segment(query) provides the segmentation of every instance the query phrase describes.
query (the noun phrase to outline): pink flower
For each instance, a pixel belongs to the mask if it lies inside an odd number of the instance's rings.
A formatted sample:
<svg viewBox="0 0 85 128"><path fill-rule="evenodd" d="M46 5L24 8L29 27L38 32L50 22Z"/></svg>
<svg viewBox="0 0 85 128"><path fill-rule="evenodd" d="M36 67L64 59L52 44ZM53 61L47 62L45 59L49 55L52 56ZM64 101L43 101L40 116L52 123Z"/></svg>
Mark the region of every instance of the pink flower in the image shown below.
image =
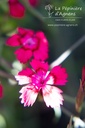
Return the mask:
<svg viewBox="0 0 85 128"><path fill-rule="evenodd" d="M46 60L48 57L48 42L43 32L42 31L34 32L33 30L21 28L18 28L18 33L13 35L9 38L8 37L7 44L8 45L14 47L19 46L21 47L17 50L16 51L15 53L18 60L22 63L26 63L30 58L34 57L35 59L42 60Z"/></svg>
<svg viewBox="0 0 85 128"><path fill-rule="evenodd" d="M8 0L9 9L10 15L16 18L22 18L23 17L25 13L25 9L23 5L17 0Z"/></svg>
<svg viewBox="0 0 85 128"><path fill-rule="evenodd" d="M34 7L35 7L39 4L39 0L28 0L29 4Z"/></svg>
<svg viewBox="0 0 85 128"><path fill-rule="evenodd" d="M1 84L0 85L0 98L4 97L3 96L3 88Z"/></svg>
<svg viewBox="0 0 85 128"><path fill-rule="evenodd" d="M58 107L63 104L63 98L61 94L63 92L60 89L52 85L58 85L56 84L60 85L58 84L63 85L65 85L67 81L66 78L67 80L67 74L65 68L61 68L61 66L56 66L50 71L48 71L48 63L37 61L39 60L32 60L31 64L32 68L33 69L27 68L18 73L19 74L15 76L16 80L20 81L19 82L19 85L26 85L22 87L20 91L21 95L20 97L21 99L21 103L25 104L24 105L24 106L28 106L33 105L39 93L41 93L45 102L47 106L48 108L49 106L53 108L54 107Z"/></svg>

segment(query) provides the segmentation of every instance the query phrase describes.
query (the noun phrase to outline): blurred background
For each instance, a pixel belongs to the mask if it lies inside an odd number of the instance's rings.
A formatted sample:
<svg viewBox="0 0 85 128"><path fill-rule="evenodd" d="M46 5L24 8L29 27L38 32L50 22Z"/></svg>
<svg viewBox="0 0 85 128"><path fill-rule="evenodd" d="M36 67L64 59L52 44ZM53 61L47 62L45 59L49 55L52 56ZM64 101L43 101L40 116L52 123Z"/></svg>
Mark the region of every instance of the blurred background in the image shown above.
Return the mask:
<svg viewBox="0 0 85 128"><path fill-rule="evenodd" d="M64 0L36 0L37 4L35 5L31 5L30 2L26 4L25 0L21 0L20 3L22 3L25 8L25 14L22 18L18 18L14 17L9 14L9 7L8 0L0 0L0 80L3 86L3 98L0 99L0 128L67 128L71 115L75 115L76 116L75 104L75 100L79 87L81 76L82 67L85 65L85 10L85 0L70 0L72 1ZM9 36L13 33L15 32L17 27L21 27L28 28L35 30L35 31L40 30L44 32L49 42L49 58L48 60L49 64L50 64L57 59L60 55L77 42L80 41L80 45L76 48L74 50L61 64L64 68L65 67L68 73L68 82L65 86L59 87L63 90L64 102L63 106L59 109L57 109L47 108L44 102L42 101L37 100L33 106L31 107L25 107L20 103L19 96L19 92L20 88L17 84L16 81L13 81L13 74L15 75L17 71L21 70L21 64L17 62L15 57L14 52L16 48L14 48L6 46L6 41ZM67 12L76 13L76 17L80 17L78 18L71 18L69 19L74 19L74 21L69 20L65 21L65 17L60 15L59 17L63 19L64 20L57 21L57 19L59 19L55 14L56 12L55 7L63 7L61 6L70 7L80 7L83 9L81 10L74 11L69 11ZM84 104L82 110L79 115L82 120L84 120L85 118L85 107ZM50 5L51 10L50 11L50 17L49 14L49 10L47 6L48 5ZM59 10L63 13L66 12L68 11L63 10ZM72 16L67 16L68 17L67 19ZM68 127L71 128L73 127Z"/></svg>

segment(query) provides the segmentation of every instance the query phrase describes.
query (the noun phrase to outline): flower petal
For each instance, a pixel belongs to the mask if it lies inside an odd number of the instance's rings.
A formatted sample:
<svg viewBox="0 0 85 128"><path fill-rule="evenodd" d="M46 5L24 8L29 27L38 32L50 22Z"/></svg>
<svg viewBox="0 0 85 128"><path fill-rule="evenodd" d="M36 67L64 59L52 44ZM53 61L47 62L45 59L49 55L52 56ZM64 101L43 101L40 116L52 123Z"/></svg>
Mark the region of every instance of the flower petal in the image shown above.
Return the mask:
<svg viewBox="0 0 85 128"><path fill-rule="evenodd" d="M53 85L54 83L54 77L50 75L49 74L49 78L47 75L46 80L46 85ZM50 72L48 71L46 75Z"/></svg>
<svg viewBox="0 0 85 128"><path fill-rule="evenodd" d="M19 85L27 84L31 82L31 78L26 76L16 75L15 78L19 83Z"/></svg>
<svg viewBox="0 0 85 128"><path fill-rule="evenodd" d="M31 36L35 33L34 32L33 30L20 27L18 27L18 31L20 35L21 33L21 37L22 36L26 34L29 34L27 35Z"/></svg>
<svg viewBox="0 0 85 128"><path fill-rule="evenodd" d="M35 50L33 53L35 59L40 60L44 60L48 59L48 53L44 51L43 53L43 50L38 49L39 50ZM44 50L44 47L43 48Z"/></svg>
<svg viewBox="0 0 85 128"><path fill-rule="evenodd" d="M46 37L42 31L38 31L37 33L36 31L36 36L38 39L40 43L39 50L42 51L43 54L43 48L45 52L48 52L49 50L49 45L48 41Z"/></svg>
<svg viewBox="0 0 85 128"><path fill-rule="evenodd" d="M49 47L48 46L48 42L43 32L42 31L36 32L35 37L36 35L36 37L39 41L39 45L38 49L34 51L34 55L35 59L44 60L46 60L48 57L48 53ZM44 53L43 51L44 49Z"/></svg>
<svg viewBox="0 0 85 128"><path fill-rule="evenodd" d="M55 81L54 84L61 85L65 85L66 84L68 75L67 76L66 69L65 68L61 68L61 66L55 66L50 72L50 74L54 76Z"/></svg>
<svg viewBox="0 0 85 128"><path fill-rule="evenodd" d="M37 93L35 89L34 91L34 88L30 85L31 86L28 85L24 87L21 87L23 88L19 91L21 94L22 95L18 98L21 98L21 103L23 104L24 102L24 106L30 106L31 104L31 107L34 103L37 97L38 93L38 91Z"/></svg>
<svg viewBox="0 0 85 128"><path fill-rule="evenodd" d="M20 38L19 35L15 34L13 35L9 38L7 40L6 44L10 46L15 47L20 45L19 38Z"/></svg>
<svg viewBox="0 0 85 128"><path fill-rule="evenodd" d="M18 60L22 63L26 63L32 56L32 52L30 50L26 50L26 49L21 48L17 50L16 49L15 53Z"/></svg>
<svg viewBox="0 0 85 128"><path fill-rule="evenodd" d="M44 61L40 61L35 59L33 59L30 63L34 70L42 69L46 71L47 71L49 67L47 62L45 63Z"/></svg>
<svg viewBox="0 0 85 128"><path fill-rule="evenodd" d="M45 85L47 86L43 88L42 91L44 100L48 108L49 106L53 108L56 107L60 107L61 104L62 106L63 102L63 98L61 94L62 92L63 91L58 88L53 86Z"/></svg>
<svg viewBox="0 0 85 128"><path fill-rule="evenodd" d="M29 69L31 68L28 68L24 69L17 74L19 75L31 77L31 75L35 74L34 73L33 70Z"/></svg>

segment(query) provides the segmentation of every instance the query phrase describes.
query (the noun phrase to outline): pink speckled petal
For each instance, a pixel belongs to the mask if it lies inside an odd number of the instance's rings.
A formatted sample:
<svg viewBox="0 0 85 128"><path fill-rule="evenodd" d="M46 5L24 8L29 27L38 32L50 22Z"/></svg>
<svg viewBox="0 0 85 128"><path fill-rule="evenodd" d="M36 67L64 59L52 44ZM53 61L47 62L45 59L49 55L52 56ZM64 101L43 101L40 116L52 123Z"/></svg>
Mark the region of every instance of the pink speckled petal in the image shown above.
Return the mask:
<svg viewBox="0 0 85 128"><path fill-rule="evenodd" d="M26 106L30 106L31 104L31 107L34 103L37 97L38 93L39 92L35 92L37 91L33 89L32 86L28 86L28 85L24 87L21 87L23 88L19 91L21 94L21 96L19 98L21 99L21 103L24 104L24 108Z"/></svg>
<svg viewBox="0 0 85 128"><path fill-rule="evenodd" d="M47 107L49 107L49 106L53 108L56 107L61 107L59 106L63 104L63 98L61 94L62 92L63 91L58 88L53 86L51 86L48 85L42 89L43 97Z"/></svg>
<svg viewBox="0 0 85 128"><path fill-rule="evenodd" d="M26 76L16 75L15 78L18 82L20 86L21 85L31 83L31 78Z"/></svg>

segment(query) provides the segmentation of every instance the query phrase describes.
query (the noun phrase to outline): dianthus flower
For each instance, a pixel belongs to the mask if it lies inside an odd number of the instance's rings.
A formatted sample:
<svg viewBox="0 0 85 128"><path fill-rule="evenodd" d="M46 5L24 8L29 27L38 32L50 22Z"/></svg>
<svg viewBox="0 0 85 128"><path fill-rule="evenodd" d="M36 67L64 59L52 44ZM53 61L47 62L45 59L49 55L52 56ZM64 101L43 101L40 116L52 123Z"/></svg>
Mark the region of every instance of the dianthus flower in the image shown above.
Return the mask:
<svg viewBox="0 0 85 128"><path fill-rule="evenodd" d="M0 85L0 98L4 97L3 96L3 88L1 84Z"/></svg>
<svg viewBox="0 0 85 128"><path fill-rule="evenodd" d="M30 58L34 57L35 59L42 60L46 60L48 57L48 42L43 32L42 31L34 32L34 31L30 29L18 28L18 33L13 35L10 37L8 39L6 44L13 47L19 46L21 47L17 50L15 52L17 59L22 63L26 63L29 59L30 61Z"/></svg>
<svg viewBox="0 0 85 128"><path fill-rule="evenodd" d="M8 0L9 10L10 15L16 18L22 18L23 17L25 13L25 9L23 5L18 1L20 0Z"/></svg>
<svg viewBox="0 0 85 128"><path fill-rule="evenodd" d="M58 88L54 86L59 85L65 85L67 81L66 78L67 80L67 74L65 68L63 68L60 66L56 66L50 71L48 71L49 66L48 63L37 61L39 60L32 60L30 63L32 67L32 68L33 69L29 68L24 69L18 73L19 74L15 76L16 80L19 81L19 85L24 85L19 92L21 93L21 96L18 98L21 98L21 103L25 104L24 105L24 106L28 106L33 105L39 93L42 95L45 102L48 108L49 106L53 108L56 107L58 107L63 104L63 98L61 94L62 92L63 91Z"/></svg>

